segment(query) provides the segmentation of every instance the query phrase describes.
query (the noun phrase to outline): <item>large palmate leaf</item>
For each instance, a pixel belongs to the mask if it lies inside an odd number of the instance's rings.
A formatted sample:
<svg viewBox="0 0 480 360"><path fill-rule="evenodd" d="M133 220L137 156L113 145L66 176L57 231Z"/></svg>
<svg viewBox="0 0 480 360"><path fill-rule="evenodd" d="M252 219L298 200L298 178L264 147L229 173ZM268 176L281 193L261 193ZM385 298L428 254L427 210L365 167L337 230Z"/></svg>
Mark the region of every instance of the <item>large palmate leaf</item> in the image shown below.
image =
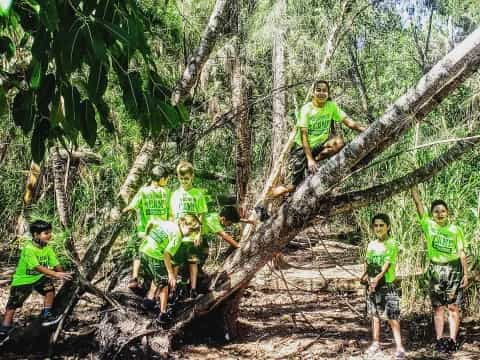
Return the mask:
<svg viewBox="0 0 480 360"><path fill-rule="evenodd" d="M80 131L84 139L90 147L93 147L95 143L97 134L97 125L95 117L95 112L94 108L92 104L89 100L83 100L80 105L81 114L80 119Z"/></svg>
<svg viewBox="0 0 480 360"><path fill-rule="evenodd" d="M16 125L22 128L23 131L26 135L32 128L34 120L35 109L34 104L35 100L35 96L33 91L29 90L30 91L20 91L15 97L13 104L13 118Z"/></svg>

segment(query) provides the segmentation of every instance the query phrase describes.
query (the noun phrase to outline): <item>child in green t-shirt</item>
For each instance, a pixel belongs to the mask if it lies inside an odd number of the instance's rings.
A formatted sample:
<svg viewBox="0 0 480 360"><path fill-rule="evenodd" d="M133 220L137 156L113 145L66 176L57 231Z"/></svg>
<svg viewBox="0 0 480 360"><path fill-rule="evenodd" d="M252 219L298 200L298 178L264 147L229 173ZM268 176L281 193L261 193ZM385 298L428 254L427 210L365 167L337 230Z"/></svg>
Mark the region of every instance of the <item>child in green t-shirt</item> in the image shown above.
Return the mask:
<svg viewBox="0 0 480 360"><path fill-rule="evenodd" d="M175 257L181 245L181 235L178 226L173 222L154 219L148 223L139 249L141 265L141 270L145 279L151 281L150 287L143 305L146 309L153 309L156 302L155 300L158 296L160 300L160 312L156 320L161 324L166 324L171 320L170 316L167 312L167 306L169 291L174 291L176 286L176 278L178 271L178 267L172 259Z"/></svg>
<svg viewBox="0 0 480 360"><path fill-rule="evenodd" d="M133 264L132 277L128 286L132 291L139 291L138 277L140 268L140 260L138 254L138 247L141 238L144 234L147 224L153 220L168 220L170 211L169 207L171 194L169 189L166 187L168 179L166 169L160 166L157 166L152 169L151 176L151 183L142 187L133 198L128 206L123 209L123 213L135 210L137 211L138 219L136 233L131 240L128 246L129 252L133 253Z"/></svg>
<svg viewBox="0 0 480 360"><path fill-rule="evenodd" d="M52 228L51 224L42 220L36 220L30 226L30 231L32 235L32 240L26 242L23 248L11 283L10 294L6 307L5 314L0 329L0 345L8 340L14 314L16 310L22 306L24 302L34 290L44 296L44 308L42 312L42 326L49 326L57 323L61 320L60 316L56 315L52 312L52 308L55 295L55 289L51 278L63 280L71 280L71 274L64 272L52 248L48 245L52 236Z"/></svg>
<svg viewBox="0 0 480 360"><path fill-rule="evenodd" d="M180 183L180 187L172 195L170 205L171 220L176 221L184 215L189 214L197 216L202 223L205 215L208 211L206 198L204 193L201 189L193 187L194 171L192 164L185 161L180 161L176 169L178 179Z"/></svg>
<svg viewBox="0 0 480 360"><path fill-rule="evenodd" d="M369 312L372 317L372 327L373 341L367 352L371 357L380 350L380 317L385 314L391 327L396 345L396 359L405 359L405 351L402 344L399 319L400 311L400 300L397 288L394 283L395 277L395 269L398 247L394 239L390 237L390 220L388 215L379 213L372 218L372 227L376 239L368 243L365 262L365 271L361 278L361 282L369 284L367 299L367 304Z"/></svg>
<svg viewBox="0 0 480 360"><path fill-rule="evenodd" d="M317 161L325 159L332 156L337 153L343 148L344 144L343 140L341 136L331 134L331 126L333 122L342 123L349 128L359 132L365 131L366 127L354 121L342 111L336 103L331 98L330 87L328 82L324 80L317 80L313 85L313 94L312 101L302 105L296 126L297 130L295 142L290 154L289 166L292 176L292 184L288 185L280 185L270 190L270 196L276 197L295 190L295 188L305 179L305 172L314 173L318 167Z"/></svg>
<svg viewBox="0 0 480 360"><path fill-rule="evenodd" d="M457 338L460 322L460 307L463 301L463 290L468 284L468 278L466 257L464 251L464 237L461 228L448 220L449 211L447 204L442 200L434 200L431 205L431 211L432 217L429 217L423 206L417 187L412 187L412 196L420 218L420 224L427 243L427 254L429 261L429 266L427 271L429 279L429 292L434 314L434 324L436 336L436 350L440 352L451 352L458 349ZM450 338L443 338L445 308L449 311Z"/></svg>

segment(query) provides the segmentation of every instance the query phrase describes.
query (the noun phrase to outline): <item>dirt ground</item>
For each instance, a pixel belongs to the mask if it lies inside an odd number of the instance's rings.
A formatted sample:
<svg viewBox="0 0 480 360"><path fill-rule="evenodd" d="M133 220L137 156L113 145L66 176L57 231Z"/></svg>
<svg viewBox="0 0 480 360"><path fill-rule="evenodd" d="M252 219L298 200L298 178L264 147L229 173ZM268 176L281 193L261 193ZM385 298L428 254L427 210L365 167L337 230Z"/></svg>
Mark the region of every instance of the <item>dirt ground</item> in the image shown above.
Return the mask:
<svg viewBox="0 0 480 360"><path fill-rule="evenodd" d="M368 348L370 339L370 322L364 317L365 309L364 297L361 290L338 287L321 288L324 282L318 268L325 278L336 272L331 269L349 266L358 262L356 248L328 243L328 246L315 246L314 251L310 249L290 250L286 253L285 260L296 267L308 267L303 270L294 269L276 270L266 266L247 290L241 305L240 322L240 337L222 344L204 337L196 343L184 345L170 355L176 359L365 359L364 352ZM98 299L88 297L81 301L58 349L55 359L95 359L95 347L90 340L98 320L98 310L102 305ZM414 315L402 318L402 334L409 359L437 359L431 347L432 331L430 314ZM480 323L478 319L464 318L460 332L461 350L448 359L480 359ZM16 326L23 326L37 316L41 308L41 297L37 295L30 298L16 318ZM387 326L382 326L382 351L374 359L393 359L394 349L391 333ZM45 359L45 354L32 354L26 357L13 354L2 353L0 348L0 359ZM8 296L8 286L2 285L0 289L0 307L4 309ZM313 279L305 279L309 273Z"/></svg>

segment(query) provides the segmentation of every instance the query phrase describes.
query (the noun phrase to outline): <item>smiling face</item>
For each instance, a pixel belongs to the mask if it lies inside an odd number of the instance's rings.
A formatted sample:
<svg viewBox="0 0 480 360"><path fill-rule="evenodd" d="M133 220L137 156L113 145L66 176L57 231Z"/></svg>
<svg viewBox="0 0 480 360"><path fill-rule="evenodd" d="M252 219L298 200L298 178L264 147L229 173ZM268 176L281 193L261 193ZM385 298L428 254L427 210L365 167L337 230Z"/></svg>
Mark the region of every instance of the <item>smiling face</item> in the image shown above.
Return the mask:
<svg viewBox="0 0 480 360"><path fill-rule="evenodd" d="M372 225L374 234L378 239L383 240L388 236L389 226L389 225L385 223L382 219L375 219Z"/></svg>
<svg viewBox="0 0 480 360"><path fill-rule="evenodd" d="M432 208L432 215L433 219L436 223L440 225L444 225L447 223L448 219L448 210L444 205L440 204L437 205Z"/></svg>
<svg viewBox="0 0 480 360"><path fill-rule="evenodd" d="M313 100L315 105L320 104L324 104L327 100L329 96L329 91L328 87L326 83L321 82L317 84L316 85L313 92Z"/></svg>
<svg viewBox="0 0 480 360"><path fill-rule="evenodd" d="M177 176L179 181L182 188L186 190L190 189L192 187L193 179L193 173L187 172L184 173L180 172L179 172Z"/></svg>

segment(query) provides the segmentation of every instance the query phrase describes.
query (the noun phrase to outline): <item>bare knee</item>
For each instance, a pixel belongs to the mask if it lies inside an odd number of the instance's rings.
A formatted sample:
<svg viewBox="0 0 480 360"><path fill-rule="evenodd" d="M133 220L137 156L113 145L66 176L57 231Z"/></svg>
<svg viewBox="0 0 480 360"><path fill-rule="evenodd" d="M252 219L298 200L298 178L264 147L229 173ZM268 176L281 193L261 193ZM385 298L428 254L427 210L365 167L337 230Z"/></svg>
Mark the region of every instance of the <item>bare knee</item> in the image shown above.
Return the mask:
<svg viewBox="0 0 480 360"><path fill-rule="evenodd" d="M451 312L455 313L459 313L459 306L456 304L449 304L448 307L448 311Z"/></svg>

